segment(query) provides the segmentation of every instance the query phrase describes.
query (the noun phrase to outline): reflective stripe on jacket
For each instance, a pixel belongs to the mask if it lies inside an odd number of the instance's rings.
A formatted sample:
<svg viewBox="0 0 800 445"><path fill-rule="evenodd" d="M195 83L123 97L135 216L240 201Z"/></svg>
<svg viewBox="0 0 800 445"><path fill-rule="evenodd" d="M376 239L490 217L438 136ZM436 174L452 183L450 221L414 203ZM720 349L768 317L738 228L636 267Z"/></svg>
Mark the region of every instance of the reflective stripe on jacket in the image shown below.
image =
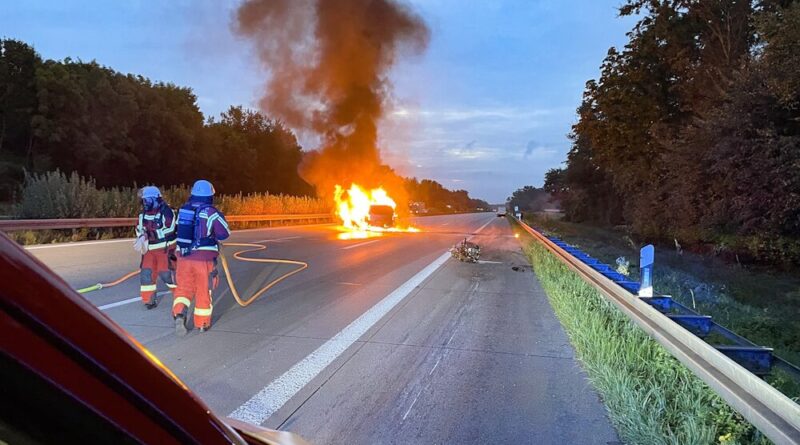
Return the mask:
<svg viewBox="0 0 800 445"><path fill-rule="evenodd" d="M142 235L146 235L148 239L148 250L164 249L175 245L177 236L176 231L177 220L174 212L168 205L162 205L160 208L139 214L136 230L137 237Z"/></svg>

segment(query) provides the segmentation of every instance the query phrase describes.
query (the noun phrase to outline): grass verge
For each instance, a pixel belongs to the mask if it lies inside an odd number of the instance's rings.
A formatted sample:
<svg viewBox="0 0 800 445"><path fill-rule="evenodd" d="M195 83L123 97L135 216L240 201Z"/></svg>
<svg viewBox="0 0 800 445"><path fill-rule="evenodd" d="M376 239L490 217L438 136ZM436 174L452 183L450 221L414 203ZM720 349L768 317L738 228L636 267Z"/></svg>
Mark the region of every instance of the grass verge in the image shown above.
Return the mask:
<svg viewBox="0 0 800 445"><path fill-rule="evenodd" d="M713 316L715 321L758 344L772 347L777 355L793 363L800 363L800 279L796 273L778 272L768 268L745 267L725 262L716 257L688 252L677 253L675 249L657 245L654 287L658 293L670 295L679 302L701 313ZM638 250L643 244L618 231L582 224L536 218L530 222L606 263L613 265L616 258L622 256L630 259L630 279L639 280ZM779 370L775 370L766 380L792 399L800 400L800 384Z"/></svg>
<svg viewBox="0 0 800 445"><path fill-rule="evenodd" d="M770 443L762 434L728 406L723 400L609 302L596 290L571 271L542 246L532 242L525 250L558 318L564 327L593 385L601 394L613 422L622 440L628 444L766 444Z"/></svg>

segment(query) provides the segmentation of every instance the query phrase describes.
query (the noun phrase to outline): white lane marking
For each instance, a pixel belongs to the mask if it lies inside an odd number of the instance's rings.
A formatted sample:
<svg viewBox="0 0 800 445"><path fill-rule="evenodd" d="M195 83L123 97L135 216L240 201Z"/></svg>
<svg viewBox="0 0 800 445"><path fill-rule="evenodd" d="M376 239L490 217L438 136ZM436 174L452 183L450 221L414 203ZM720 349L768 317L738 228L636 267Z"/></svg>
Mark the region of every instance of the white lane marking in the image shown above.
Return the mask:
<svg viewBox="0 0 800 445"><path fill-rule="evenodd" d="M57 243L44 245L24 246L25 250L35 250L55 248L62 247L78 247L91 245L106 244L124 242L133 242L136 240L133 238L126 238L124 239L105 240L95 241L76 242L70 243Z"/></svg>
<svg viewBox="0 0 800 445"><path fill-rule="evenodd" d="M455 329L452 334L446 343L445 346L448 346L451 342L456 334L456 333Z"/></svg>
<svg viewBox="0 0 800 445"><path fill-rule="evenodd" d="M480 260L478 260L478 263L481 264L503 264L502 262L498 261Z"/></svg>
<svg viewBox="0 0 800 445"><path fill-rule="evenodd" d="M354 286L360 286L363 285L359 283L345 282L338 282L337 284L343 285Z"/></svg>
<svg viewBox="0 0 800 445"><path fill-rule="evenodd" d="M374 243L381 241L379 238L378 240L374 240L368 241L353 245L347 246L342 248L342 250L346 250L355 248Z"/></svg>
<svg viewBox="0 0 800 445"><path fill-rule="evenodd" d="M106 304L98 307L98 309L103 310L111 309L112 308L129 304L141 301L141 297L135 297L113 303ZM162 296L162 295L170 293L170 291L162 291L157 293L158 296Z"/></svg>
<svg viewBox="0 0 800 445"><path fill-rule="evenodd" d="M441 357L439 357L436 362L434 366L429 373L430 376L435 370L438 366L441 360Z"/></svg>
<svg viewBox="0 0 800 445"><path fill-rule="evenodd" d="M421 389L417 394L406 412L402 418L403 422L407 417L411 411L413 407L420 395L422 391Z"/></svg>
<svg viewBox="0 0 800 445"><path fill-rule="evenodd" d="M492 223L496 219L490 219L483 225L474 232L476 234L480 232L487 226ZM471 239L472 239L472 237L468 238Z"/></svg>
<svg viewBox="0 0 800 445"><path fill-rule="evenodd" d="M300 236L293 236L291 237L287 237L279 238L267 239L258 241L254 241L251 243L262 243L275 242L279 242L303 238Z"/></svg>
<svg viewBox="0 0 800 445"><path fill-rule="evenodd" d="M443 254L368 310L329 340L252 397L231 413L229 417L256 425L260 425L278 410L372 327L451 257L449 251Z"/></svg>
<svg viewBox="0 0 800 445"><path fill-rule="evenodd" d="M141 301L141 297L136 297L117 302L104 305L98 307L98 309L103 310L105 310L120 306L125 305L139 301Z"/></svg>

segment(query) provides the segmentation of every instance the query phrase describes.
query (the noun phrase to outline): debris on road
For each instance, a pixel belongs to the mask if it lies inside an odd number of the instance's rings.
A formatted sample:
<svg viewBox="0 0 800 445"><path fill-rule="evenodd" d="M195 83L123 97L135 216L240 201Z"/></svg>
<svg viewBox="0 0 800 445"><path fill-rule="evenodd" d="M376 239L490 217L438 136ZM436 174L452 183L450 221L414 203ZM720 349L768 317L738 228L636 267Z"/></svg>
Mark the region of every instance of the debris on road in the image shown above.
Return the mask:
<svg viewBox="0 0 800 445"><path fill-rule="evenodd" d="M470 242L465 238L463 242L456 244L451 250L451 254L453 258L456 258L460 261L474 263L478 262L480 254L480 246L474 243Z"/></svg>

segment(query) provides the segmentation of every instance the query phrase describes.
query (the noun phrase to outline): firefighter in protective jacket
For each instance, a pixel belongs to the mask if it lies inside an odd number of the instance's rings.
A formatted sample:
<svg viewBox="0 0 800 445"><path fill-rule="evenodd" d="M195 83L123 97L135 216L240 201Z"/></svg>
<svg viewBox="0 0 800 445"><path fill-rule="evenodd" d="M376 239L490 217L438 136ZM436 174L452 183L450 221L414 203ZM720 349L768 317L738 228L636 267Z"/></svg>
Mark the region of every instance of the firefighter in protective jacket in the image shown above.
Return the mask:
<svg viewBox="0 0 800 445"><path fill-rule="evenodd" d="M156 292L158 277L172 290L176 287L174 278L176 258L175 254L176 242L176 220L174 212L163 199L158 188L153 186L146 186L141 191L142 211L139 215L136 230L138 248L142 254L140 269L140 293L142 301L147 309L154 309L158 303L158 297Z"/></svg>
<svg viewBox="0 0 800 445"><path fill-rule="evenodd" d="M175 320L176 335L186 335L186 319L188 310L193 299L195 303L193 316L194 326L202 332L210 329L212 310L212 292L218 284L217 258L219 254L219 242L228 238L230 234L228 225L223 214L213 206L214 189L211 183L205 180L197 180L192 188L190 199L178 212L178 246L180 258L177 269L177 280L178 286L174 294L172 314Z"/></svg>

